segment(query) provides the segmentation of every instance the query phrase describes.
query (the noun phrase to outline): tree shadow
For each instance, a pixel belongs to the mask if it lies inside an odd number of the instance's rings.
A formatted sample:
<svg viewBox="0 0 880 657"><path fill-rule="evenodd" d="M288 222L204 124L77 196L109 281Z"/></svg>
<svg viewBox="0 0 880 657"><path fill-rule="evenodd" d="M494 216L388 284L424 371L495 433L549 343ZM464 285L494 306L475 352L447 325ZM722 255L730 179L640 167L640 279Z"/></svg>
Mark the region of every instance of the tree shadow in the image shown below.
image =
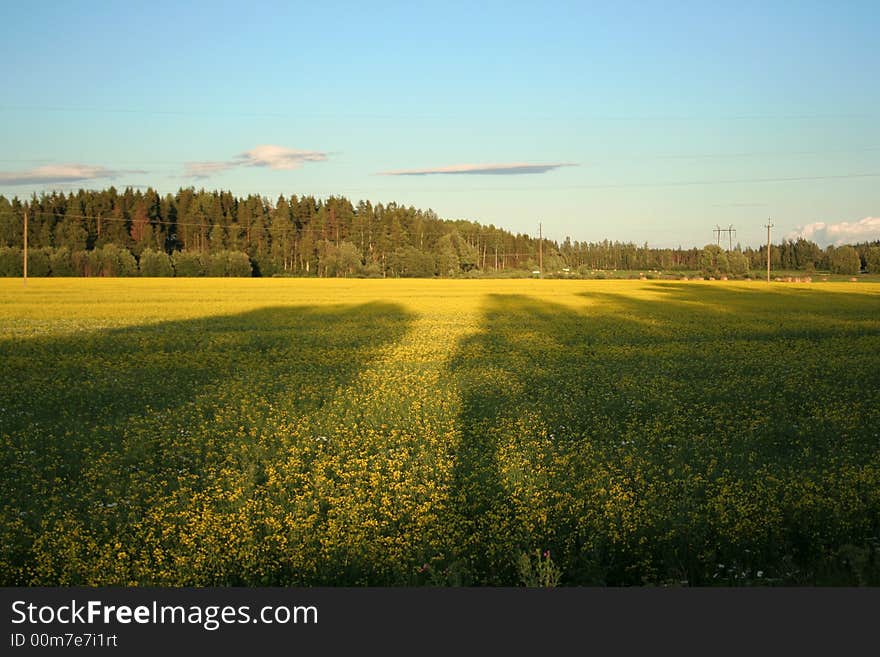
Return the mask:
<svg viewBox="0 0 880 657"><path fill-rule="evenodd" d="M652 335L693 340L719 340L729 337L744 339L780 338L818 338L877 333L877 311L880 306L880 295L875 293L830 291L808 287L718 286L657 282L644 287L644 298L630 294L593 291L581 294L584 298L610 305L616 312L650 323L659 330ZM632 315L633 310L647 315ZM658 304L647 304L643 301L656 301ZM688 308L694 313L682 313Z"/></svg>
<svg viewBox="0 0 880 657"><path fill-rule="evenodd" d="M261 544L282 530L251 524L259 513L247 518L247 506L257 504L272 474L312 429L306 421L376 358L382 348L402 338L413 317L394 303L370 303L358 306L272 307L250 312L44 338L0 341L0 410L2 531L0 535L0 579L5 585L152 582L203 583L258 583L273 568L222 544L207 548L209 517L235 512L243 524L227 527L235 536L225 538ZM186 537L201 532L198 543L185 547ZM299 496L300 490L278 491L280 498Z"/></svg>
<svg viewBox="0 0 880 657"><path fill-rule="evenodd" d="M462 387L461 442L458 447L449 515L460 524L455 558L462 562L473 584L517 584L517 555L547 550L569 584L849 583L864 579L880 535L880 496L873 490L880 481L880 453L875 432L880 423L880 297L813 290L770 291L655 284L642 295L586 292L583 307L568 307L522 296L491 296L486 306L483 331L463 343L451 366ZM841 565L854 550L863 563L859 568Z"/></svg>

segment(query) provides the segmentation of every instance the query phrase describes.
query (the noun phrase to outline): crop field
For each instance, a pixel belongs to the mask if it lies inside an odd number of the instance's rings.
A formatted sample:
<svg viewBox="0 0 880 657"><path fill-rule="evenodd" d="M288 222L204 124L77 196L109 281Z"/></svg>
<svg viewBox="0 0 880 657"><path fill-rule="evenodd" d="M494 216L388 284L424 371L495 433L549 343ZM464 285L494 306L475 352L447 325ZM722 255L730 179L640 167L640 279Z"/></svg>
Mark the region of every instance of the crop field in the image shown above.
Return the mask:
<svg viewBox="0 0 880 657"><path fill-rule="evenodd" d="M33 279L0 281L0 585L717 585L880 584L880 284L626 281L488 281L293 279Z"/></svg>

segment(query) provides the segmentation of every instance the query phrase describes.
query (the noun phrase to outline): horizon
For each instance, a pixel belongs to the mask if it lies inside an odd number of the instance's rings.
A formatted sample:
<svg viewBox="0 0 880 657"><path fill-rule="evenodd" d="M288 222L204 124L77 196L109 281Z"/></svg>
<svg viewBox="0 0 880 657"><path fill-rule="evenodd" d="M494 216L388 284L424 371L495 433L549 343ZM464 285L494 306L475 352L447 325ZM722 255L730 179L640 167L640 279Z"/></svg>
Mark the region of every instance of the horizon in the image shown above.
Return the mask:
<svg viewBox="0 0 880 657"><path fill-rule="evenodd" d="M199 3L186 7L151 3L108 8L100 3L48 3L7 8L10 34L1 47L0 80L9 93L2 105L0 194L9 198L93 188L153 188L163 195L188 187L229 190L237 196L330 195L432 209L443 219L464 219L535 237L540 221L549 240L646 242L653 248L698 248L714 242L714 227L732 225L743 248L764 244L767 217L774 223L773 242L800 235L819 244L880 240L880 129L880 92L873 80L880 63L872 38L880 7L873 2L812 3L709 7L662 3L515 5L500 3L419 7L386 2L381 9L337 3L322 8L256 3L245 8ZM45 31L51 25L64 26L63 39Z"/></svg>
<svg viewBox="0 0 880 657"><path fill-rule="evenodd" d="M816 244L823 249L830 247L851 246L880 242L880 237L872 236L880 225L880 218L868 217L853 225L845 223L841 225L814 224L795 234L773 236L770 243L781 246L785 242L795 242L802 239ZM656 245L645 242L604 238L593 240L580 240L570 234L560 239L543 234L543 240L556 243L560 248L568 238L573 243L583 245L609 243L641 247L645 243L649 249L681 251L698 250L717 244L723 248L725 243L733 244L733 250L760 250L766 245L766 241L758 244L744 244L739 240L720 236L729 229L717 226L713 230L714 240L699 244ZM249 196L257 196L274 208L282 197L289 201L297 195L301 200L309 197L308 195L282 194L274 199L261 194L239 195L224 189L209 189L192 186L164 193L150 186L128 186L119 188L111 185L102 189L54 190L44 190L41 194L48 198L57 193L66 198L75 197L79 192L100 193L114 189L120 197L130 191L137 195L151 190L160 198L177 198L182 190L189 189L198 194L203 193L212 195L230 193L238 201L243 201ZM337 194L313 198L318 203L325 203L331 198L344 199L350 202L356 214L361 201L369 203L375 208L380 205L387 207L394 204L421 212L434 212L429 208L421 208L392 201L352 198ZM442 222L470 221L486 228L490 225L471 219L436 216ZM0 197L10 202L18 201L23 204L32 204L35 199L33 195L27 198L9 197L0 192ZM514 236L526 236L535 240L540 239L537 235L514 231L504 226L493 226ZM100 215L104 219L114 219L108 215ZM166 220L156 220L160 224L168 224ZM42 195L36 194L36 200L40 201ZM57 218L62 219L64 214L56 214ZM734 228L733 235L737 234Z"/></svg>

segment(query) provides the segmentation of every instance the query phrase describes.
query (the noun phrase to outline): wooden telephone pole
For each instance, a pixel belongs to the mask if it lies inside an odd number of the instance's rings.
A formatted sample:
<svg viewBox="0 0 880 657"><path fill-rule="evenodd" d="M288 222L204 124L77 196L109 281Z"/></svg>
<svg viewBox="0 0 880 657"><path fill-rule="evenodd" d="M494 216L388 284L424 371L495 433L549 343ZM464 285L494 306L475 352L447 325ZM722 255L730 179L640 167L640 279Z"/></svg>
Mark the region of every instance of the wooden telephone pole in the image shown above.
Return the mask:
<svg viewBox="0 0 880 657"><path fill-rule="evenodd" d="M543 279L543 259L542 236L542 224L540 221L539 224L539 277Z"/></svg>
<svg viewBox="0 0 880 657"><path fill-rule="evenodd" d="M28 211L26 208L24 211L23 236L23 284L25 287L27 283L28 263Z"/></svg>
<svg viewBox="0 0 880 657"><path fill-rule="evenodd" d="M774 225L770 222L770 218L768 216L768 224L766 225L767 231L767 273L766 275L768 284L770 281L771 255L771 229Z"/></svg>

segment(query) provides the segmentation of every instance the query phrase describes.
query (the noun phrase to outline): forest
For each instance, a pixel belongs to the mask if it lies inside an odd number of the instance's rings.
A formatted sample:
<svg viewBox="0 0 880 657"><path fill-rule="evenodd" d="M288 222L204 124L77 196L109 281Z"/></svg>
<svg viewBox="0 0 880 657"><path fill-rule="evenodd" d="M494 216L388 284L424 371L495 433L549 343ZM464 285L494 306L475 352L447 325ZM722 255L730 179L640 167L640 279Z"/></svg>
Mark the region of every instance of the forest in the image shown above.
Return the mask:
<svg viewBox="0 0 880 657"><path fill-rule="evenodd" d="M607 241L548 240L473 221L442 219L433 211L394 203L353 202L345 197L280 196L275 201L255 194L240 198L227 191L208 191L191 187L163 196L153 189L110 189L44 193L24 201L0 196L0 276L21 276L24 218L28 219L28 275L33 276L276 276L334 277L498 277L529 275L539 268L548 275L587 276L608 270L689 271L747 276L752 269L762 271L766 262L766 247L725 249L711 244L703 248L652 248L646 243ZM771 264L774 270L827 271L843 274L880 271L880 242L822 248L814 242L799 238L771 245Z"/></svg>

